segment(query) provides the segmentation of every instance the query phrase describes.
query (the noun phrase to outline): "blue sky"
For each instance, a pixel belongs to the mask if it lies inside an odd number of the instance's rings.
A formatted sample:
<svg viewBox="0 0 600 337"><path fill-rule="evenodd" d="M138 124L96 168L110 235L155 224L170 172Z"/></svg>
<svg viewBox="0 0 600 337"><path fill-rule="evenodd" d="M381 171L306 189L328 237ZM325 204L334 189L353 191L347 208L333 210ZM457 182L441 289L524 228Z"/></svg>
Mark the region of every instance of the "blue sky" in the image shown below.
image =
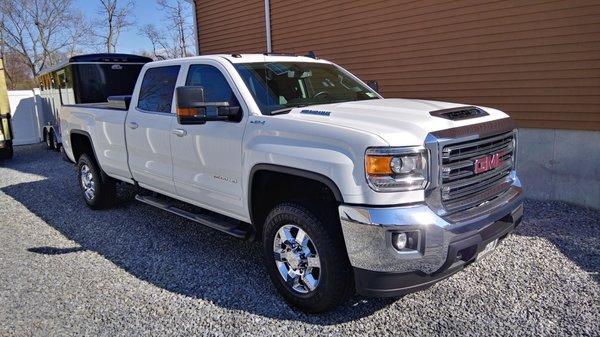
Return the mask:
<svg viewBox="0 0 600 337"><path fill-rule="evenodd" d="M142 50L151 51L152 47L149 41L138 33L138 26L143 26L150 23L154 23L158 26L164 19L164 14L159 11L155 0L134 0L135 9L133 10L136 26L130 27L124 32L120 36L117 47L117 52L132 53L136 53ZM84 13L89 20L98 15L98 11L100 3L99 0L74 0L75 8ZM194 21L191 12L192 5L190 3L190 22ZM124 3L127 0L119 0Z"/></svg>

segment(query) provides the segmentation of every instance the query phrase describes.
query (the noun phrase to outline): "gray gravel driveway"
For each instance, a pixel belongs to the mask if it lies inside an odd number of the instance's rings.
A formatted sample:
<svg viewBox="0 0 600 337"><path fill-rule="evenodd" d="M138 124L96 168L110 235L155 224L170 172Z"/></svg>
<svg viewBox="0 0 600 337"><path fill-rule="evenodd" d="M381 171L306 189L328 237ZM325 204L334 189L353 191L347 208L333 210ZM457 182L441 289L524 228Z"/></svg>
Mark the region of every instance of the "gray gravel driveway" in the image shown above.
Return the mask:
<svg viewBox="0 0 600 337"><path fill-rule="evenodd" d="M392 300L354 298L334 312L318 316L307 315L290 309L276 293L263 270L259 244L241 241L134 201L132 188L120 188L118 208L105 211L92 211L85 206L77 186L72 165L62 160L59 155L37 145L17 147L14 160L0 162L0 336L43 336L96 335L104 336L167 335L255 336L270 335L376 336L469 335L516 336L531 335L600 335L600 213L557 202L526 202L525 222L493 255L425 291Z"/></svg>

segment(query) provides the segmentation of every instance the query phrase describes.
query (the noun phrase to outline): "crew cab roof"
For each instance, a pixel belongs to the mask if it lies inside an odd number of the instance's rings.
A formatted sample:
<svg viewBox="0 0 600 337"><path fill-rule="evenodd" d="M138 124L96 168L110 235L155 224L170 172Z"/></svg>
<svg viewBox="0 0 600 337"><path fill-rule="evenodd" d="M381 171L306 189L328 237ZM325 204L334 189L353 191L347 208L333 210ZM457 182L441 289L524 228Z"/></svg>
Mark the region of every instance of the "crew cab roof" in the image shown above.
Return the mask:
<svg viewBox="0 0 600 337"><path fill-rule="evenodd" d="M302 62L321 63L330 64L331 62L324 60L303 56L286 55L282 54L277 55L271 54L214 54L212 55L205 55L158 61L152 62L152 65L179 64L185 62L190 62L204 60L210 60L221 61L225 59L233 64L246 63L275 62Z"/></svg>
<svg viewBox="0 0 600 337"><path fill-rule="evenodd" d="M317 59L305 56L299 56L283 54L227 54L221 56L233 63L247 63L270 62L303 62L326 63L330 63L329 61Z"/></svg>

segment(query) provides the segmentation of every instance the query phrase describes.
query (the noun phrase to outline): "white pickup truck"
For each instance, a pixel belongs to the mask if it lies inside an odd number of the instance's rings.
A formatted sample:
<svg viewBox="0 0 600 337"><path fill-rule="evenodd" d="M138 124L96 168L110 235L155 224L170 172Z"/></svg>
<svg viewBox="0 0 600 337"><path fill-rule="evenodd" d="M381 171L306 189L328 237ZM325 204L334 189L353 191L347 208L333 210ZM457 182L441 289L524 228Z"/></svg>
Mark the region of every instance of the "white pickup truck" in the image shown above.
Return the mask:
<svg viewBox="0 0 600 337"><path fill-rule="evenodd" d="M463 268L489 252L521 222L523 212L521 184L515 172L516 128L509 117L497 109L423 100L385 99L349 72L330 62L307 57L237 54L204 56L144 64L132 96L110 97L108 103L64 106L60 118L66 155L77 164L77 177L86 203L93 209L106 208L115 203L115 182L120 181L138 186L140 201L243 239L256 239L263 244L265 270L280 293L289 303L308 312L322 312L334 307L355 292L368 296L397 296L425 288Z"/></svg>

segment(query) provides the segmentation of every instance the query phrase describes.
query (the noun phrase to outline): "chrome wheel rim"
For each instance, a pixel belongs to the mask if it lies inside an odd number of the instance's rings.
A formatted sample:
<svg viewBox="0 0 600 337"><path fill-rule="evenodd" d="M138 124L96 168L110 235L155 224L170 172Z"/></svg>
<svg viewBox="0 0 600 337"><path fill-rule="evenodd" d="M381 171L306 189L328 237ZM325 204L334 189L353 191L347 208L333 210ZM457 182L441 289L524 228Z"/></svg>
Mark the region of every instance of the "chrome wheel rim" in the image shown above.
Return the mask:
<svg viewBox="0 0 600 337"><path fill-rule="evenodd" d="M82 186L84 191L84 195L87 200L92 200L95 195L95 182L92 174L90 169L88 165L84 164L80 170L80 177Z"/></svg>
<svg viewBox="0 0 600 337"><path fill-rule="evenodd" d="M321 269L320 260L317 249L312 240L306 232L297 226L292 224L288 224L281 227L275 235L273 246L274 257L278 271L283 280L296 291L303 294L311 292L318 286L321 274Z"/></svg>

